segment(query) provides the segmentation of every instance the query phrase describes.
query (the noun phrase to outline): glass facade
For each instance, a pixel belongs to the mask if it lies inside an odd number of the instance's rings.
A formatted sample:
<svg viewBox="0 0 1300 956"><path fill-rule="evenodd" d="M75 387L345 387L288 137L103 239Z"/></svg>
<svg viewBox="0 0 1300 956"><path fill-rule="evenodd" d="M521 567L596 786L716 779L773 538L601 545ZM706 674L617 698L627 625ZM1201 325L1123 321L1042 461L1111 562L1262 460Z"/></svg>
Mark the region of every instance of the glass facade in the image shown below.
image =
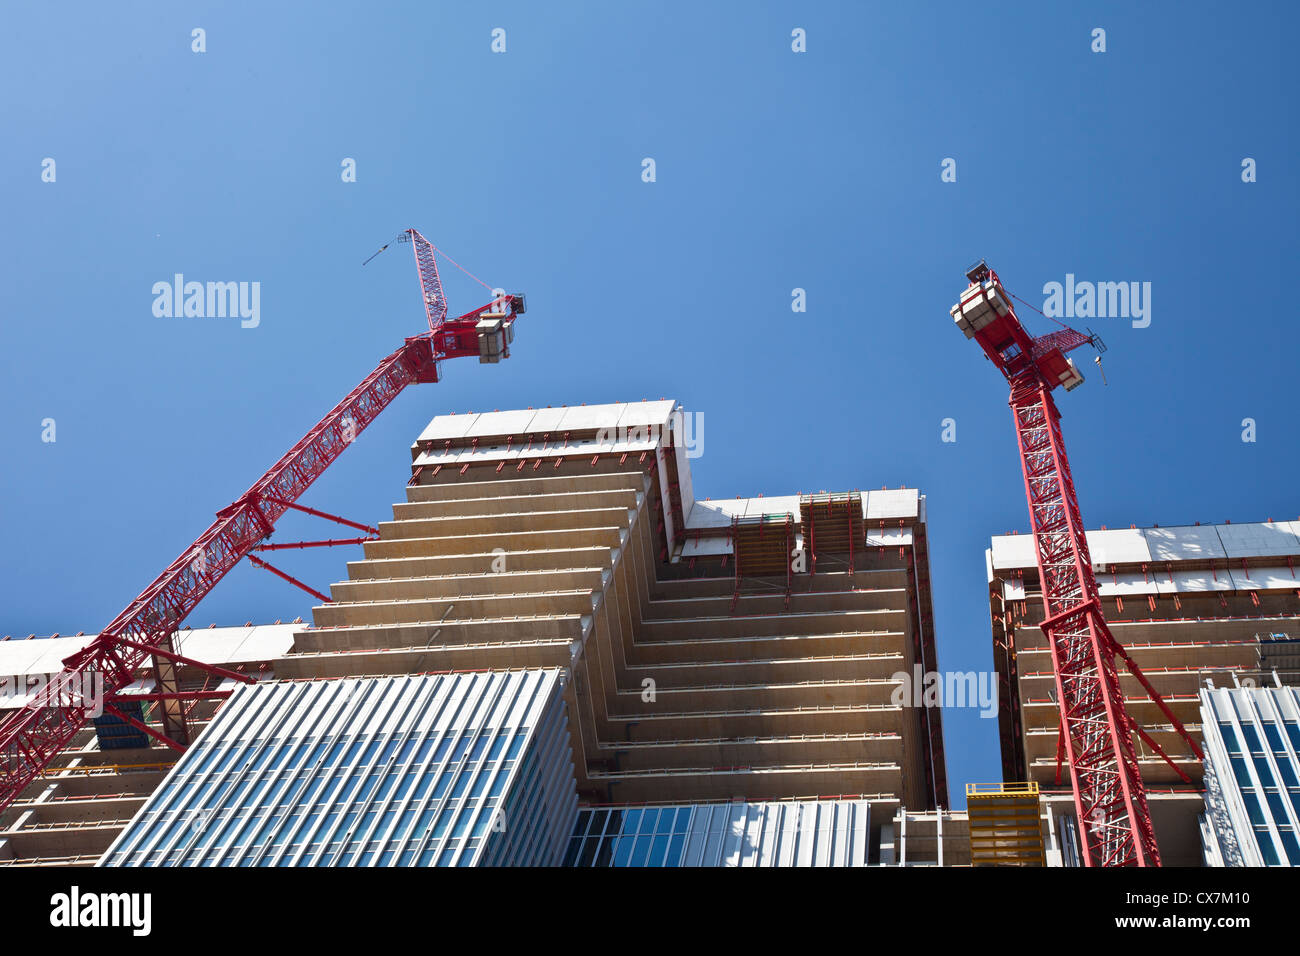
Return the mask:
<svg viewBox="0 0 1300 956"><path fill-rule="evenodd" d="M792 866L864 866L867 862L870 827L870 806L866 800L795 800L775 802L581 808L565 855L565 866L663 867Z"/></svg>
<svg viewBox="0 0 1300 956"><path fill-rule="evenodd" d="M284 866L400 866L557 865L577 810L572 754L560 670L531 670L256 684L238 689L102 858L101 865Z"/></svg>
<svg viewBox="0 0 1300 956"><path fill-rule="evenodd" d="M1300 866L1300 700L1300 694L1295 687L1242 687L1201 690L1202 718L1206 757L1206 813L1201 827L1206 860L1210 865Z"/></svg>

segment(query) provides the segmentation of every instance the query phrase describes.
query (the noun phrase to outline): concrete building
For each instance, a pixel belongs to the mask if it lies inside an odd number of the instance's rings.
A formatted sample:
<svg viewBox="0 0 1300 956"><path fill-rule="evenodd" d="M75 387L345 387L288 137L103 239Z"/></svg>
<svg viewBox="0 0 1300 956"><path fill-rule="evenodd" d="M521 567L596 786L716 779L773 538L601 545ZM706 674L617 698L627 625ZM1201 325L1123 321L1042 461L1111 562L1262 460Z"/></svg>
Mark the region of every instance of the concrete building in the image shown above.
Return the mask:
<svg viewBox="0 0 1300 956"><path fill-rule="evenodd" d="M700 805L736 801L757 805L826 796L854 800L854 827L868 826L844 859L877 861L882 827L902 808L918 812L948 806L940 711L896 702L899 674L937 671L926 545L925 497L912 488L697 501L691 483L689 418L670 401L439 416L416 439L407 493L323 606L313 609L313 626L292 626L275 647L251 649L238 664L266 678L295 681L474 671L559 670L572 747L576 792L584 805ZM0 821L0 861L84 861L103 852L155 789L174 758L156 746L109 754L91 729ZM73 777L88 762L111 766L85 801L69 801ZM64 804L62 838L41 843L33 834ZM218 704L205 701L192 716L200 729ZM181 671L186 687L202 685L206 675ZM113 797L129 776L131 793Z"/></svg>
<svg viewBox="0 0 1300 956"><path fill-rule="evenodd" d="M1233 675L1278 669L1284 680L1294 678L1300 583L1295 567L1300 558L1300 522L1275 522L1089 531L1087 536L1106 617L1116 639L1125 647L1192 736L1202 742L1201 694L1208 681L1231 685ZM1004 780L1036 782L1042 789L1044 808L1068 835L1074 825L1067 768L1057 784L1058 717L1051 659L1039 622L1043 615L1033 541L1029 535L995 536L986 555L995 664L999 677L999 727ZM1139 740L1137 746L1157 840L1166 865L1200 865L1202 858L1199 820L1204 809L1202 763L1132 676L1117 662L1126 708L1174 761L1177 771Z"/></svg>

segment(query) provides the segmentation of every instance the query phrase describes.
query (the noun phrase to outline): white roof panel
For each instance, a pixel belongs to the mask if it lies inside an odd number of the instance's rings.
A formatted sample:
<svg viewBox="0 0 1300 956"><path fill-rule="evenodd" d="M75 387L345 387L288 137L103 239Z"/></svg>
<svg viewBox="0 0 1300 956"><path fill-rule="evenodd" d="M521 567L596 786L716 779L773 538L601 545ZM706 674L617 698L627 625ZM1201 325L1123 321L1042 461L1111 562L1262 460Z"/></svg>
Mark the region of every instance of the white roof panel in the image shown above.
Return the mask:
<svg viewBox="0 0 1300 956"><path fill-rule="evenodd" d="M1085 533L1093 564L1136 563L1148 563L1151 557L1145 537L1140 529L1116 529L1091 531Z"/></svg>
<svg viewBox="0 0 1300 956"><path fill-rule="evenodd" d="M1248 573L1239 567L1229 568L1229 574L1237 590L1243 591L1256 590L1287 590L1300 588L1300 582L1286 566L1261 568L1251 567ZM1225 576L1221 570L1220 577Z"/></svg>
<svg viewBox="0 0 1300 956"><path fill-rule="evenodd" d="M800 521L800 495L786 495L784 496L774 496L750 498L745 512L745 517L760 517L766 515L782 515L789 514L793 515L796 522Z"/></svg>
<svg viewBox="0 0 1300 956"><path fill-rule="evenodd" d="M435 417L421 433L418 439L421 443L427 441L442 441L460 439L473 426L479 416L474 413L460 415L445 415Z"/></svg>
<svg viewBox="0 0 1300 956"><path fill-rule="evenodd" d="M666 425L669 417L675 406L675 400L664 400L655 401L628 403L618 422L618 426L630 428L647 425Z"/></svg>
<svg viewBox="0 0 1300 956"><path fill-rule="evenodd" d="M1230 591L1233 587L1230 577L1220 568L1216 574L1208 570L1180 571L1174 569L1173 576L1174 580L1171 585L1167 574L1156 574L1157 591L1163 594L1176 592L1183 593Z"/></svg>
<svg viewBox="0 0 1300 956"><path fill-rule="evenodd" d="M917 517L918 513L918 489L883 489L862 493L864 516L867 520L882 520Z"/></svg>
<svg viewBox="0 0 1300 956"><path fill-rule="evenodd" d="M1121 596L1154 595L1160 592L1155 579L1149 574L1145 576L1140 573L1122 573L1118 574L1102 573L1097 576L1099 592L1103 596Z"/></svg>
<svg viewBox="0 0 1300 956"><path fill-rule="evenodd" d="M734 551L730 540L725 537L709 537L700 539L688 539L683 545L681 557L687 559L694 557L730 554Z"/></svg>
<svg viewBox="0 0 1300 956"><path fill-rule="evenodd" d="M465 431L462 437L466 438L521 435L527 432L536 412L531 409L480 413L471 427Z"/></svg>
<svg viewBox="0 0 1300 956"><path fill-rule="evenodd" d="M1241 558L1295 555L1300 554L1300 540L1290 529L1289 522L1279 523L1228 524L1215 526L1228 558Z"/></svg>
<svg viewBox="0 0 1300 956"><path fill-rule="evenodd" d="M91 642L97 635L84 635L79 637L39 638L0 641L0 676L14 676L56 673L63 670L62 659L76 652Z"/></svg>
<svg viewBox="0 0 1300 956"><path fill-rule="evenodd" d="M528 433L535 435L539 440L544 434L553 433L559 430L559 424L570 409L563 407L545 408L536 410L534 416L527 429ZM552 438L560 437L551 434Z"/></svg>
<svg viewBox="0 0 1300 956"><path fill-rule="evenodd" d="M898 528L873 529L869 526L866 530L866 545L870 547L882 546L887 547L912 546L913 536L910 529Z"/></svg>
<svg viewBox="0 0 1300 956"><path fill-rule="evenodd" d="M608 428L614 428L627 408L627 403L578 406L568 408L560 423L560 431L573 431Z"/></svg>
<svg viewBox="0 0 1300 956"><path fill-rule="evenodd" d="M1008 535L996 536L991 539L992 567L996 570L1036 567L1037 559L1033 535Z"/></svg>
<svg viewBox="0 0 1300 956"><path fill-rule="evenodd" d="M57 673L64 669L63 659L82 649L94 640L97 635L86 635L79 637L65 637L42 640L41 644L47 645L45 652L30 665L29 673Z"/></svg>
<svg viewBox="0 0 1300 956"><path fill-rule="evenodd" d="M1187 561L1221 559L1226 557L1215 526L1180 526L1178 527L1141 529L1153 561Z"/></svg>
<svg viewBox="0 0 1300 956"><path fill-rule="evenodd" d="M743 516L748 508L748 499L696 500L687 517L686 523L688 528L724 527L731 525L733 516Z"/></svg>

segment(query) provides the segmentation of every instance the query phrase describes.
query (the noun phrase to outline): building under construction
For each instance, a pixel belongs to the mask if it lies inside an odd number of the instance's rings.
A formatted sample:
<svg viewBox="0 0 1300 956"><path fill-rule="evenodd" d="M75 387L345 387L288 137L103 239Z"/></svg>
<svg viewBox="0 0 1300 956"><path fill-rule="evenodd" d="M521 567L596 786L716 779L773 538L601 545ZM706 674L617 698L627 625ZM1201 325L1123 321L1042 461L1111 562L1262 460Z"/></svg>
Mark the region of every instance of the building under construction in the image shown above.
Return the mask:
<svg viewBox="0 0 1300 956"><path fill-rule="evenodd" d="M693 491L683 412L672 400L439 416L416 438L404 499L306 624L185 631L175 636L179 654L211 668L178 666L195 743L181 759L129 723L102 716L87 726L0 817L0 862L24 864L108 862L183 863L257 859L314 863L486 863L876 862L890 858L895 815L948 807L940 710L897 702L898 674L937 670L926 544L925 497L912 488L697 501ZM0 642L0 671L25 679L48 670L91 637ZM391 792L324 800L335 759L341 771L391 775ZM484 808L545 808L547 826L497 829ZM141 666L135 686L141 723L157 726L161 715L151 669ZM316 836L284 838L238 821L318 818ZM184 803L215 781L244 802ZM483 796L472 819L454 798L461 787ZM746 850L710 833L747 832ZM464 760L496 769L466 776ZM6 706L24 703L14 681ZM352 750L334 737L358 733ZM325 680L338 692L311 692Z"/></svg>
<svg viewBox="0 0 1300 956"><path fill-rule="evenodd" d="M1086 533L1106 619L1114 635L1139 666L1172 713L1203 748L1206 688L1232 686L1237 682L1295 684L1300 674L1298 619L1300 615L1300 521L1261 523L1106 529ZM986 554L995 666L999 677L999 733L1004 780L1030 780L1042 788L1044 815L1067 853L1077 842L1067 768L1061 766L1060 722L1051 658L1042 629L1041 589L1031 535L1008 535L994 537ZM1125 709L1141 728L1137 741L1139 764L1163 861L1168 865L1199 865L1222 856L1205 844L1205 769L1202 761L1132 674L1119 671ZM1294 836L1300 823L1300 791L1287 801L1286 770L1279 767L1282 783L1271 790L1290 809L1278 809L1280 845Z"/></svg>

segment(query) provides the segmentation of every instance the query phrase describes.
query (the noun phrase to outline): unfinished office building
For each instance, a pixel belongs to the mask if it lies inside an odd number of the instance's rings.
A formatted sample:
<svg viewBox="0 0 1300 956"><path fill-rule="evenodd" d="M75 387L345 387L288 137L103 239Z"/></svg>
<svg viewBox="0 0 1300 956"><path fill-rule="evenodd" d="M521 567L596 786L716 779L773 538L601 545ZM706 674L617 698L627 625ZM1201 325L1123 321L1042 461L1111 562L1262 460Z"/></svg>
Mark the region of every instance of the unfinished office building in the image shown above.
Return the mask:
<svg viewBox="0 0 1300 956"><path fill-rule="evenodd" d="M181 671L188 686L211 685L214 699L193 714L199 729L215 708L238 708L217 741L234 756L207 759L205 736L169 771L174 756L154 746L106 750L110 730L89 731L0 819L0 859L86 862L113 847L109 862L190 862L262 859L475 865L516 860L603 865L874 863L891 853L894 815L948 806L940 709L897 703L898 674L937 669L926 545L925 498L912 488L697 501L691 483L688 422L672 400L439 416L417 437L405 499L306 626L293 625L235 659L203 646L184 652L279 681L362 680L351 699L379 701L397 692L373 682L396 676L477 672L546 674L547 714L563 713L569 749L542 748L552 781L568 777L576 811L553 790L522 787L514 776L526 760L475 780L502 801L513 795L549 807L544 843L510 843L492 833L519 825L478 807L449 813L430 761L451 759L429 734L371 753L376 789L345 782L342 752L303 769L312 752L267 744L277 734L308 743L322 717L304 705L278 713L246 690L221 704L227 690L205 673ZM306 808L254 802L247 811L299 829L263 834L227 828L207 841L173 826L182 808L231 821L231 806L186 804L202 774L224 774L223 783L288 792L287 775L309 773L300 783L338 796ZM437 700L465 697L452 680L446 688L414 687L383 730L441 727ZM478 728L464 760L505 761L486 741L523 726L483 703L482 714L444 718L447 728ZM738 825L763 847L746 856L728 842ZM207 632L182 632L182 647Z"/></svg>
<svg viewBox="0 0 1300 956"><path fill-rule="evenodd" d="M1300 521L1090 531L1087 536L1105 613L1112 631L1193 737L1203 742L1202 706L1203 688L1233 686L1235 677L1295 684L1297 675L1297 616L1300 612ZM1033 539L1028 534L993 537L987 559L994 657L999 679L999 729L1004 780L1034 782L1042 788L1045 814L1070 863L1073 808L1068 767L1062 767L1058 783L1058 713L1050 652L1039 626L1043 613ZM1169 763L1139 739L1137 748L1162 861L1167 865L1200 865L1216 852L1203 845L1204 767L1132 675L1119 664L1119 678L1127 711L1172 759Z"/></svg>

